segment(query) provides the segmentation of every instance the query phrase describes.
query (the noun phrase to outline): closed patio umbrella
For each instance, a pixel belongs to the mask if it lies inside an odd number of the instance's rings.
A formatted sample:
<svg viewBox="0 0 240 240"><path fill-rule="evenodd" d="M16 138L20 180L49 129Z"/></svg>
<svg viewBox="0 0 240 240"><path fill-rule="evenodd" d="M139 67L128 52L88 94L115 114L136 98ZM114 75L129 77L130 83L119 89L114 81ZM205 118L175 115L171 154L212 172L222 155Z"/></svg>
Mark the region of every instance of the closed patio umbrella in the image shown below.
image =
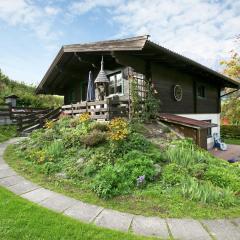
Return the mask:
<svg viewBox="0 0 240 240"><path fill-rule="evenodd" d="M94 84L92 76L92 72L90 70L89 73L88 85L87 90L87 99L85 100L90 101L94 101L95 99L95 95Z"/></svg>

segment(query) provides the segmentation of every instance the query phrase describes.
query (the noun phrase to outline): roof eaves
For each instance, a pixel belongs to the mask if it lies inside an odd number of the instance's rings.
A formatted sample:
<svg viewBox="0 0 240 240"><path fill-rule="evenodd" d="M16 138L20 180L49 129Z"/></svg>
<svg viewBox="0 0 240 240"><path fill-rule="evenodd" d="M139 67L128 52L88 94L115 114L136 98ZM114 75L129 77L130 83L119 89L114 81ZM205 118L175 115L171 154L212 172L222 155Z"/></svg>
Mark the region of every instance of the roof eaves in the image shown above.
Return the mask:
<svg viewBox="0 0 240 240"><path fill-rule="evenodd" d="M240 82L230 78L222 74L199 63L178 53L172 51L166 48L161 46L154 42L147 39L146 44L148 44L158 48L164 52L185 61L185 62L189 63L206 71L212 74L225 80L226 81L230 82L235 85L236 88L240 88Z"/></svg>
<svg viewBox="0 0 240 240"><path fill-rule="evenodd" d="M35 91L36 93L37 94L41 92L41 89L44 83L45 83L51 72L57 64L60 59L65 51L64 46L62 46L55 58L51 64L49 68L45 74L43 78L38 86Z"/></svg>

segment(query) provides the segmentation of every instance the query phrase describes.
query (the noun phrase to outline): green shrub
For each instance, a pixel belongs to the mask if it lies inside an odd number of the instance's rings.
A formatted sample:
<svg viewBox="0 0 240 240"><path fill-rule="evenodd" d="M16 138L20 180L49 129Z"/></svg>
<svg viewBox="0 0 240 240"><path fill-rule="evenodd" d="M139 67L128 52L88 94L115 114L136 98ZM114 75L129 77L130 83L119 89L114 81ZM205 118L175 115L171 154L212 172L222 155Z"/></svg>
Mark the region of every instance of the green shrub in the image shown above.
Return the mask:
<svg viewBox="0 0 240 240"><path fill-rule="evenodd" d="M57 140L53 141L48 147L47 145L45 152L48 159L48 161L59 161L59 158L62 158L64 156L65 150L63 143L61 140Z"/></svg>
<svg viewBox="0 0 240 240"><path fill-rule="evenodd" d="M153 161L141 152L139 151L134 150L130 152L123 156L123 158L119 161L121 165L123 165L127 172L126 178L128 176L134 181L140 176L145 176L145 180L148 181L152 181L155 175L155 170Z"/></svg>
<svg viewBox="0 0 240 240"><path fill-rule="evenodd" d="M174 141L168 148L165 153L166 157L169 161L174 163L187 169L191 169L194 164L200 163L204 163L208 161L209 156L207 156L206 152L196 147L191 141L187 140L180 140L182 141L177 140L179 141Z"/></svg>
<svg viewBox="0 0 240 240"><path fill-rule="evenodd" d="M102 198L108 198L122 194L128 193L136 186L137 182L137 178L141 176L145 176L146 183L154 179L155 171L153 162L145 156L140 153L136 151L132 151L126 155L118 161L113 165L109 164L105 165L98 173L93 180L92 188L95 193Z"/></svg>
<svg viewBox="0 0 240 240"><path fill-rule="evenodd" d="M206 163L197 163L193 165L192 166L192 167L188 169L190 175L197 178L198 179L203 179L205 173L208 167L208 164Z"/></svg>
<svg viewBox="0 0 240 240"><path fill-rule="evenodd" d="M81 140L84 145L88 147L91 147L96 146L100 144L105 142L107 137L106 133L104 132L102 132L98 130L94 130L89 133L83 136L82 136Z"/></svg>
<svg viewBox="0 0 240 240"><path fill-rule="evenodd" d="M162 179L162 180L165 186L174 186L179 185L182 181L187 175L187 170L180 166L174 163L171 163L167 165L163 168Z"/></svg>
<svg viewBox="0 0 240 240"><path fill-rule="evenodd" d="M112 165L108 164L97 174L93 181L92 189L99 197L104 198L108 198L122 194L126 194L130 191L130 187L127 180L124 178L124 174L123 169Z"/></svg>
<svg viewBox="0 0 240 240"><path fill-rule="evenodd" d="M62 132L62 137L64 146L67 148L75 147L77 146L79 147L82 143L82 133L80 128L80 130L77 128L69 128Z"/></svg>
<svg viewBox="0 0 240 240"><path fill-rule="evenodd" d="M87 159L88 158L87 164L86 162L85 167L83 170L83 174L87 176L92 176L94 175L102 168L107 164L113 164L115 161L116 156L114 155L109 147L109 145L103 145L101 148L101 146L95 149L90 150L88 147Z"/></svg>
<svg viewBox="0 0 240 240"><path fill-rule="evenodd" d="M224 168L216 166L211 166L206 172L204 175L204 179L211 181L213 184L222 188L229 188L233 191L239 193L240 191L240 175L238 175L234 174L234 170L231 166L231 168Z"/></svg>
<svg viewBox="0 0 240 240"><path fill-rule="evenodd" d="M240 126L238 125L222 125L221 128L221 137L224 139L240 139Z"/></svg>
<svg viewBox="0 0 240 240"><path fill-rule="evenodd" d="M47 175L51 175L52 174L60 171L61 169L60 165L53 162L47 162L43 164L42 169L43 173Z"/></svg>
<svg viewBox="0 0 240 240"><path fill-rule="evenodd" d="M91 127L91 130L96 130L104 132L107 132L109 129L108 124L99 122L95 122L91 125L90 129Z"/></svg>
<svg viewBox="0 0 240 240"><path fill-rule="evenodd" d="M203 203L213 204L223 206L229 206L237 204L237 200L234 195L232 191L227 188L226 189L222 189L218 187L216 187L210 182L209 181L205 182L199 182L194 178L187 177L189 178L185 178L181 185L182 187L182 192L183 196L190 200L199 201Z"/></svg>
<svg viewBox="0 0 240 240"><path fill-rule="evenodd" d="M124 141L120 141L113 144L112 147L113 151L115 151L115 154L120 155L122 156L130 151L135 150L143 152L147 152L149 149L151 143L142 135L138 133L131 133Z"/></svg>

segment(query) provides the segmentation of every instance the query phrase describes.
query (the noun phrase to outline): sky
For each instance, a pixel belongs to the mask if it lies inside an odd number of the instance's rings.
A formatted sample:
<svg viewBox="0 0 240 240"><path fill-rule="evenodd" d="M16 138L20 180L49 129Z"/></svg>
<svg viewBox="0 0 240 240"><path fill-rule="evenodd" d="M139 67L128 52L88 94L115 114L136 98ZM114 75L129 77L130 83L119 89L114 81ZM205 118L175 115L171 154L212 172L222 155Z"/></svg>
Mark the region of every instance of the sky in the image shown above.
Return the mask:
<svg viewBox="0 0 240 240"><path fill-rule="evenodd" d="M220 72L219 64L220 60L229 58L231 49L239 52L239 43L235 38L240 35L240 0L0 0L0 69L12 79L34 85L38 85L62 45L130 37L149 34L151 40L165 47L192 59Z"/></svg>

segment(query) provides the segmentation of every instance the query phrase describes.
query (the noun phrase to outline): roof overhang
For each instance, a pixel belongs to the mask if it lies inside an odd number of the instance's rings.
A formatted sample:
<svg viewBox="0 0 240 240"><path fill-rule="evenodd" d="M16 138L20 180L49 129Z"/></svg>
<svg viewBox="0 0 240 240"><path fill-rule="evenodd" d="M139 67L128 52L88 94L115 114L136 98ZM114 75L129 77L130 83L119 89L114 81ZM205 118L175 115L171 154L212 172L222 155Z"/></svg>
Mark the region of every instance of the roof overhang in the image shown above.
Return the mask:
<svg viewBox="0 0 240 240"><path fill-rule="evenodd" d="M100 61L102 55L112 57L115 53L131 55L143 59L144 61L151 62L162 63L175 66L179 68L187 70L197 74L201 74L212 79L222 87L239 88L240 83L200 64L188 58L162 47L148 39L149 35L142 36L124 39L104 41L85 44L80 44L66 45L61 48L36 90L36 93L41 93L60 94L54 91L54 87L58 86L64 78L70 78L74 71L70 70L65 72L66 67L71 61L71 65L74 66L74 62L78 61L75 68L76 74L81 70L91 70L92 66ZM105 56L103 61L108 61L108 60ZM53 85L50 90L47 88L51 85ZM83 58L87 55L87 60ZM91 58L92 55L96 58ZM109 62L111 62L110 57Z"/></svg>
<svg viewBox="0 0 240 240"><path fill-rule="evenodd" d="M162 121L179 125L196 129L204 129L216 127L219 125L215 124L205 121L201 120L197 120L190 118L179 116L174 114L164 113L160 113L158 116L158 118Z"/></svg>

